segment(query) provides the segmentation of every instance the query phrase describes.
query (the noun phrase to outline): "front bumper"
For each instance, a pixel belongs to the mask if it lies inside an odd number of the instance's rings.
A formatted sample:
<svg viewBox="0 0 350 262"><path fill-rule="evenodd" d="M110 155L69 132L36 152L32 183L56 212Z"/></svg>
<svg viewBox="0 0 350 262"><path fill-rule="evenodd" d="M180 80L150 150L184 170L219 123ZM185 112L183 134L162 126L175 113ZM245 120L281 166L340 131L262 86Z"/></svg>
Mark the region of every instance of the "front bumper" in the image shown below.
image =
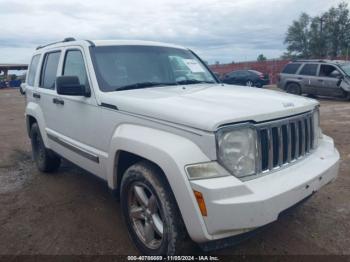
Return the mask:
<svg viewBox="0 0 350 262"><path fill-rule="evenodd" d="M332 139L324 135L320 142L318 149L304 159L277 172L269 174L263 177L244 182L232 176L212 179L197 180L191 181L191 188L203 194L207 208L208 216L203 218L208 238L207 240L213 240L241 234L270 223L276 220L281 212L296 204L336 178L339 166L339 154L335 147Z"/></svg>

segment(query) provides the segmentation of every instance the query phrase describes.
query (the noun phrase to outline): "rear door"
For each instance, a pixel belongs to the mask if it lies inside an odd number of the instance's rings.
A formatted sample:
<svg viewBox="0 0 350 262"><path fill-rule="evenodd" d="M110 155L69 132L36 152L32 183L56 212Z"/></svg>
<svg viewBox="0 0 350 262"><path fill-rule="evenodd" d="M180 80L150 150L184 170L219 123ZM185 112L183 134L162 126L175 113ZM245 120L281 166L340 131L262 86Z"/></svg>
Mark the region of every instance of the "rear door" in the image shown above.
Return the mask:
<svg viewBox="0 0 350 262"><path fill-rule="evenodd" d="M317 89L321 83L319 82L318 77L319 64L315 63L306 63L301 69L299 73L298 79L302 84L302 93L311 94L315 94L317 93Z"/></svg>
<svg viewBox="0 0 350 262"><path fill-rule="evenodd" d="M326 64L321 64L319 74L319 80L317 80L321 83L318 87L317 92L318 95L333 96L340 96L343 94L341 89L339 85L340 83L339 76L341 76L342 75L338 69L335 66Z"/></svg>
<svg viewBox="0 0 350 262"><path fill-rule="evenodd" d="M56 96L55 85L56 76L58 71L58 67L60 62L61 54L62 53L60 49L54 49L56 50L49 51L43 54L43 60L41 64L41 67L39 81L37 91L38 100L40 100L40 105L42 109L44 117L46 129L45 131L54 129L55 124L57 120L57 113L54 106L52 102L53 98Z"/></svg>

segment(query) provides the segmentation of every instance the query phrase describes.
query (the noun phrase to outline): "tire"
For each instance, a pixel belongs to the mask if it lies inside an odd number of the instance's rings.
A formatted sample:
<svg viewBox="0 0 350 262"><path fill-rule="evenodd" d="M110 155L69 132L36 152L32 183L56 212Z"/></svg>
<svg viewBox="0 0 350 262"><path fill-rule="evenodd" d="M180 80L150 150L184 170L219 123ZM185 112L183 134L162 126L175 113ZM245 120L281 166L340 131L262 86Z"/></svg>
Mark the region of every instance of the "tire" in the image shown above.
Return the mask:
<svg viewBox="0 0 350 262"><path fill-rule="evenodd" d="M21 95L25 95L25 91L21 88L23 87L19 87L19 91Z"/></svg>
<svg viewBox="0 0 350 262"><path fill-rule="evenodd" d="M179 253L184 243L186 232L182 219L173 195L160 170L152 164L146 161L141 161L128 168L124 174L122 180L120 197L123 217L128 229L129 235L137 248L145 255L173 255Z"/></svg>
<svg viewBox="0 0 350 262"><path fill-rule="evenodd" d="M40 131L39 127L37 123L34 123L31 128L30 136L31 138L32 149L33 157L38 169L42 172L46 173L50 173L56 171L59 167L62 159L53 152L45 147Z"/></svg>
<svg viewBox="0 0 350 262"><path fill-rule="evenodd" d="M301 89L299 85L295 83L292 83L288 84L286 89L287 93L293 94L296 95L301 95L302 93L301 94Z"/></svg>

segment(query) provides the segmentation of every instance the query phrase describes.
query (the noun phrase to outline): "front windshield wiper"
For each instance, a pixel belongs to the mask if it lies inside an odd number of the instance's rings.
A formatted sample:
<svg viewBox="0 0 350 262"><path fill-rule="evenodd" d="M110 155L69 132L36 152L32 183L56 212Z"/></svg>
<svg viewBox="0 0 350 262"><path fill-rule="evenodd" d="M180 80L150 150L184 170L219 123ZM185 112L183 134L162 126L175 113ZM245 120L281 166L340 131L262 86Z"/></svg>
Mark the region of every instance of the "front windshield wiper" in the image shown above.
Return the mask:
<svg viewBox="0 0 350 262"><path fill-rule="evenodd" d="M162 86L179 85L202 84L200 83L209 83L213 84L217 82L211 81L204 81L192 79L188 79L190 80L183 80L175 82L144 82L136 83L119 87L115 89L115 91L119 91L136 89L147 88L158 86Z"/></svg>
<svg viewBox="0 0 350 262"><path fill-rule="evenodd" d="M117 91L128 90L135 89L146 88L158 86L162 86L177 85L177 83L175 82L171 83L173 82L140 82L141 83L136 83L119 87L114 90Z"/></svg>
<svg viewBox="0 0 350 262"><path fill-rule="evenodd" d="M177 84L182 85L198 84L207 83L213 84L217 82L211 81L205 81L193 79L187 79L189 80L185 80L177 81Z"/></svg>

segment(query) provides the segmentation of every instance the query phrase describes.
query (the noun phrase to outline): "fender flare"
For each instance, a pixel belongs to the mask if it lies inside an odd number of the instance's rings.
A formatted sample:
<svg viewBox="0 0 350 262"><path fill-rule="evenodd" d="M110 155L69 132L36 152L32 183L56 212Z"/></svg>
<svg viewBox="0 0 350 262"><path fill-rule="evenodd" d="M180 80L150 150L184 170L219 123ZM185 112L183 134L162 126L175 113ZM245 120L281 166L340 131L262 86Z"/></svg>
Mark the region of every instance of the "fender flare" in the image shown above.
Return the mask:
<svg viewBox="0 0 350 262"><path fill-rule="evenodd" d="M123 124L116 129L111 139L107 169L107 178L108 186L112 189L116 189L118 185L116 172L115 155L121 150L129 152L142 157L157 164L163 171L173 192L188 232L193 240L199 241L203 241L211 237L208 234L191 186L189 181L185 172L185 166L190 164L210 161L208 157L203 153L199 147L190 140L181 136L168 132L143 126L131 124Z"/></svg>
<svg viewBox="0 0 350 262"><path fill-rule="evenodd" d="M35 103L29 102L26 107L25 112L26 119L29 115L30 116L36 119L36 121L38 124L43 141L44 141L45 147L50 148L45 128L46 125L43 113L39 105Z"/></svg>

